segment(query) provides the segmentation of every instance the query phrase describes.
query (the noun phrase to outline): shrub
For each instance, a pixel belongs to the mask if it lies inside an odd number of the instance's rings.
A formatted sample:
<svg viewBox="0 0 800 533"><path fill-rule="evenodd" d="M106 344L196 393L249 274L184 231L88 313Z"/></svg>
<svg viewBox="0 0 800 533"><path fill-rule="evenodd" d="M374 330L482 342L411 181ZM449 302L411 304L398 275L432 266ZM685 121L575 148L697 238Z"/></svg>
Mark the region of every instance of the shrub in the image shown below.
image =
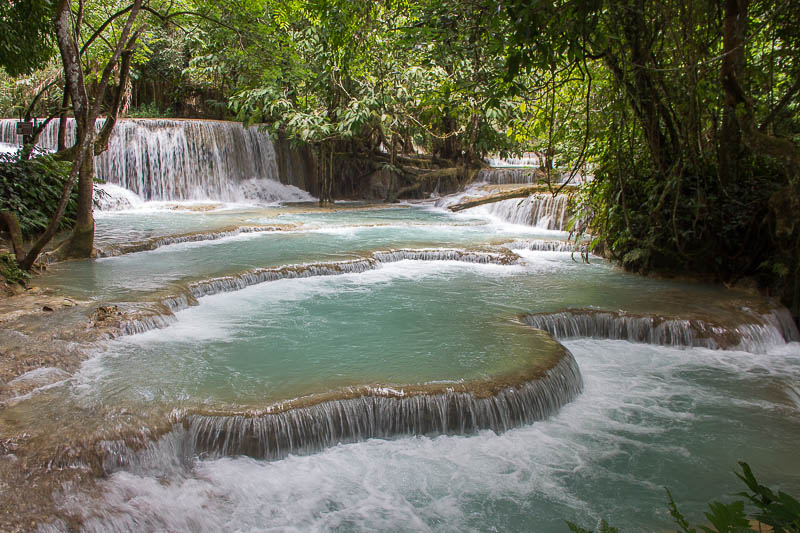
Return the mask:
<svg viewBox="0 0 800 533"><path fill-rule="evenodd" d="M16 154L0 154L0 211L10 211L16 213L23 236L31 237L45 229L55 211L70 168L70 163L59 161L49 154L38 153L30 159L21 161ZM74 224L77 205L77 190L74 189L61 224L61 229L67 229Z"/></svg>

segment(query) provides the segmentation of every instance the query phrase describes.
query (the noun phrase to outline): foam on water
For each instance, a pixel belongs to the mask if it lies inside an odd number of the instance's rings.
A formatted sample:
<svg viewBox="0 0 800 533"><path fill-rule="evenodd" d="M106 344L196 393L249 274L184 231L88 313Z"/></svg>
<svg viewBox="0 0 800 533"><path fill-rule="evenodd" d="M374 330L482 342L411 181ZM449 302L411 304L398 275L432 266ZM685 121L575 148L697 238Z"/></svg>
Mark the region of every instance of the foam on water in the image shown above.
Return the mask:
<svg viewBox="0 0 800 533"><path fill-rule="evenodd" d="M5 154L11 154L16 152L20 149L19 148L18 146L13 144L2 142L0 142L0 153Z"/></svg>
<svg viewBox="0 0 800 533"><path fill-rule="evenodd" d="M101 502L72 495L65 505L87 518L87 531L165 529L176 531L253 530L325 531L332 530L466 531L509 530L564 531L564 518L591 527L602 517L624 530L673 529L662 486L671 488L682 511L697 523L706 502L741 489L731 471L737 459L747 459L766 485L780 478L784 490L797 493L800 480L794 443L800 435L799 411L779 385L800 381L800 345L793 344L755 359L752 354L633 345L625 342L583 340L566 343L584 371L585 393L549 420L498 435L488 431L475 436L420 437L370 441L334 447L317 454L268 462L239 457L196 462L188 471L176 463L156 477L145 470L115 473L104 484ZM763 442L768 434L770 454L752 454Z"/></svg>
<svg viewBox="0 0 800 533"><path fill-rule="evenodd" d="M95 194L94 202L97 208L101 211L117 211L141 208L144 206L144 201L135 193L117 185L110 183L94 184Z"/></svg>
<svg viewBox="0 0 800 533"><path fill-rule="evenodd" d="M145 201L136 193L113 183L96 184L94 188L102 191L96 198L96 204L100 212L111 211L139 212L143 214L161 212L173 212L177 214L191 212L193 207L210 208L216 211L237 210L265 206L277 206L286 203L313 202L317 200L309 193L295 186L284 184L274 180L253 179L240 182L236 191L221 201L214 199L174 200L153 200Z"/></svg>

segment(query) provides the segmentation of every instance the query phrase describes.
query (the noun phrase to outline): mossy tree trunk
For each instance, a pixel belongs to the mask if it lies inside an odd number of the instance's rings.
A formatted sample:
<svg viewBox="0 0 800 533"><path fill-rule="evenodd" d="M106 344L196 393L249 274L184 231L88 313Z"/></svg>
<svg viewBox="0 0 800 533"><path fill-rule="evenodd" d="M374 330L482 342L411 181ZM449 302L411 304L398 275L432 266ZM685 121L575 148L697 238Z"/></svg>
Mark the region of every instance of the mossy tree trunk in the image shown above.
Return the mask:
<svg viewBox="0 0 800 533"><path fill-rule="evenodd" d="M81 86L82 94L77 98L86 98L85 112L79 113L76 96L71 89L72 99L75 103L77 128L89 141L89 155L82 159L79 169L78 194L78 201L75 226L70 237L57 251L59 256L65 258L89 257L93 254L94 226L93 210L94 168L94 156L105 151L123 102L123 96L128 79L132 54L140 32L132 32L132 27L144 0L134 0L116 46L102 73L100 80L95 87L92 106L88 104L88 96L85 85ZM100 114L107 90L114 90L111 106L107 110L106 120L99 134L95 135L95 122ZM119 71L119 80L116 85L112 85L117 67Z"/></svg>

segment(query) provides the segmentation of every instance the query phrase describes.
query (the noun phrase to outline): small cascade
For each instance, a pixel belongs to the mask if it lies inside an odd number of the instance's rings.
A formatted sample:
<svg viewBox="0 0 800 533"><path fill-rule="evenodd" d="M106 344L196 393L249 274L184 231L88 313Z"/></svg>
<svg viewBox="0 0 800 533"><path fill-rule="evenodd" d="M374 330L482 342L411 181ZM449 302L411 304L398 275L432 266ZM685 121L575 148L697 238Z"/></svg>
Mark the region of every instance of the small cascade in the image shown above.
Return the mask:
<svg viewBox="0 0 800 533"><path fill-rule="evenodd" d="M487 161L491 167L501 168L506 167L538 167L541 165L541 161L538 155L533 152L526 152L520 157L508 157L504 158L500 157L496 154L492 157L489 157Z"/></svg>
<svg viewBox="0 0 800 533"><path fill-rule="evenodd" d="M113 305L101 305L94 310L91 317L90 327L101 336L108 338L113 338L138 334L157 329L165 328L177 321L172 309L162 303L150 304L120 303Z"/></svg>
<svg viewBox="0 0 800 533"><path fill-rule="evenodd" d="M617 311L602 311L590 309L574 309L551 313L526 314L521 318L525 323L548 332L560 340L586 337L598 339L625 340L631 342L680 347L701 347L711 349L732 349L764 354L770 347L799 339L798 333L789 313L784 307L764 314L748 313L750 321L733 325L724 324L704 319L679 319L650 315L632 315Z"/></svg>
<svg viewBox="0 0 800 533"><path fill-rule="evenodd" d="M448 208L458 204L465 200L472 199L488 195L490 191L482 190L480 186L472 185L462 192L439 197L435 199L434 206L441 208Z"/></svg>
<svg viewBox="0 0 800 533"><path fill-rule="evenodd" d="M412 387L359 387L329 394L330 398L319 401L311 398L308 405L277 405L263 413L229 414L175 413L175 426L169 434L135 453L119 441L106 445L105 470L152 468L170 461L188 464L197 456L204 459L242 455L274 461L290 454L310 454L341 443L351 443L373 438L391 438L400 436L469 434L488 429L499 433L549 417L580 394L583 387L580 371L571 353L559 345L560 354L547 370L537 370L537 376L523 376L524 382L509 384L503 378L497 382L453 383Z"/></svg>
<svg viewBox="0 0 800 533"><path fill-rule="evenodd" d="M578 245L569 241L530 239L520 239L503 244L503 246L511 250L524 250L550 252L579 252L583 253L587 250L585 245Z"/></svg>
<svg viewBox="0 0 800 533"><path fill-rule="evenodd" d="M243 234L280 231L286 228L279 226L240 226L231 228L226 228L216 231L198 232L154 238L143 241L110 246L106 248L98 250L97 257L113 257L127 254L154 250L163 246L192 242L197 242L221 239Z"/></svg>
<svg viewBox="0 0 800 533"><path fill-rule="evenodd" d="M175 323L177 319L170 313L165 312L160 314L142 315L121 322L118 331L120 336L128 336L142 333L156 329L161 329Z"/></svg>
<svg viewBox="0 0 800 533"><path fill-rule="evenodd" d="M279 172L274 148L268 134L255 127L244 129L241 124L234 122L194 120L144 119L126 119L118 122L110 139L108 150L95 159L96 176L100 179L132 191L145 200L190 200L211 199L223 201L307 201L314 198L298 188L280 185ZM56 150L58 123L53 120L41 134L39 145L46 150ZM19 141L14 129L16 120L4 119L0 121L0 142L17 145ZM67 145L74 143L75 122L70 118L67 124ZM97 124L98 130L102 125L102 119Z"/></svg>
<svg viewBox="0 0 800 533"><path fill-rule="evenodd" d="M360 273L376 269L380 264L408 260L439 261L458 261L471 263L509 265L518 261L519 257L511 251L500 253L450 249L444 250L399 250L373 253L368 258L326 263L307 264L255 269L233 276L220 277L189 284L188 293L164 298L161 303L174 312L196 304L198 298L221 293L237 291L256 284L287 279L292 279Z"/></svg>
<svg viewBox="0 0 800 533"><path fill-rule="evenodd" d="M143 307L138 306L117 308L110 314L112 319L102 322L108 337L126 336L166 327L175 321L174 313L198 304L198 299L207 296L240 290L256 284L287 279L293 279L361 273L376 269L382 264L407 260L418 261L455 261L479 264L513 265L521 258L509 250L497 252L451 249L422 249L418 250L396 250L375 252L367 258L325 263L291 265L272 268L258 268L235 275L204 280L190 284L185 291L160 299L157 304ZM254 227L251 231L270 231L269 228Z"/></svg>
<svg viewBox="0 0 800 533"><path fill-rule="evenodd" d="M565 231L569 220L568 207L570 196L565 194L552 195L546 194L535 194L523 199L513 199L490 203L480 207L490 214L503 220L515 224L535 226L542 229Z"/></svg>
<svg viewBox="0 0 800 533"><path fill-rule="evenodd" d="M234 276L227 276L194 283L189 286L189 292L195 298L239 290L254 285L271 281L358 273L362 273L376 268L377 262L373 259L359 259L355 260L317 264L294 265L275 268L264 268L256 269ZM168 306L173 309L173 304Z"/></svg>
<svg viewBox="0 0 800 533"><path fill-rule="evenodd" d="M515 263L519 259L515 254L487 252L455 249L423 249L421 250L396 250L385 252L376 252L372 254L373 258L380 263L388 263L406 260L425 261L455 261L486 264L499 264L503 265Z"/></svg>
<svg viewBox="0 0 800 533"><path fill-rule="evenodd" d="M509 184L532 184L538 182L537 169L529 168L519 167L521 168L497 168L481 169L475 178L475 182L500 185Z"/></svg>

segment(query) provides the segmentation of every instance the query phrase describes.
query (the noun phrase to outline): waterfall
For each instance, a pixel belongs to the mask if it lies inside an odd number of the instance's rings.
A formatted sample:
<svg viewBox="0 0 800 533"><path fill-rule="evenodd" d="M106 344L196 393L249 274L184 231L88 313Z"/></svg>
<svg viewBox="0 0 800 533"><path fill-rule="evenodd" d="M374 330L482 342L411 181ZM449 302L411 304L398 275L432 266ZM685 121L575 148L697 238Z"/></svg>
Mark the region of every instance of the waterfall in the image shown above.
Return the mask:
<svg viewBox="0 0 800 533"><path fill-rule="evenodd" d="M583 384L577 362L568 350L549 339L558 355L546 370L536 369L536 375L523 375L518 383L507 384L508 378L488 382L432 384L406 387L364 386L330 393L321 400L310 398L307 405L277 405L260 413L233 413L229 414L173 412L174 426L168 434L136 451L122 441L105 442L104 470L158 468L171 461L187 464L197 457L206 458L241 455L273 460L292 454L310 454L338 444L361 441L368 439L415 435L468 434L487 429L499 433L547 418L581 393Z"/></svg>
<svg viewBox="0 0 800 533"><path fill-rule="evenodd" d="M574 309L556 312L525 315L521 318L525 323L548 332L560 340L584 337L601 339L625 340L633 342L681 347L702 347L712 349L736 349L756 353L764 353L771 347L800 339L800 335L791 318L789 311L784 308L777 308L764 314L749 313L749 322L728 324L700 318L679 319L650 315L636 315L615 311L600 311L592 309Z"/></svg>
<svg viewBox="0 0 800 533"><path fill-rule="evenodd" d="M476 182L495 184L530 184L538 182L536 169L520 167L522 168L499 168L481 169L478 173L475 179Z"/></svg>
<svg viewBox="0 0 800 533"><path fill-rule="evenodd" d="M503 246L511 250L525 250L551 252L572 252L587 253L587 246L584 244L577 244L570 241L547 240L533 239L519 239L503 244Z"/></svg>
<svg viewBox="0 0 800 533"><path fill-rule="evenodd" d="M225 201L258 200L268 201L293 200L307 200L311 197L302 191L292 190L287 198L287 191L281 187L275 151L268 134L255 127L244 129L241 124L234 122L194 120L148 119L127 119L118 121L109 142L108 150L95 158L96 175L100 179L132 191L145 200L172 200L209 199ZM40 135L39 147L49 150L56 150L58 122L53 120ZM2 119L0 123L0 142L18 144L14 119ZM75 120L69 119L67 125L67 145L74 143L75 133ZM102 125L102 119L97 122L98 130Z"/></svg>
<svg viewBox="0 0 800 533"><path fill-rule="evenodd" d="M484 205L480 207L490 214L505 221L517 224L535 226L544 229L565 231L569 220L567 208L570 196L565 194L552 195L546 194L535 194L526 198L505 200Z"/></svg>
<svg viewBox="0 0 800 533"><path fill-rule="evenodd" d="M486 264L494 264L505 265L514 263L520 258L512 253L499 253L475 251L455 249L423 249L419 250L396 250L384 252L376 252L372 254L372 257L381 263L388 263L406 260L427 261L456 261Z"/></svg>
<svg viewBox="0 0 800 533"><path fill-rule="evenodd" d="M520 157L509 157L503 158L496 154L493 156L488 158L488 162L491 167L538 167L541 165L541 161L538 155L534 152L526 152Z"/></svg>

